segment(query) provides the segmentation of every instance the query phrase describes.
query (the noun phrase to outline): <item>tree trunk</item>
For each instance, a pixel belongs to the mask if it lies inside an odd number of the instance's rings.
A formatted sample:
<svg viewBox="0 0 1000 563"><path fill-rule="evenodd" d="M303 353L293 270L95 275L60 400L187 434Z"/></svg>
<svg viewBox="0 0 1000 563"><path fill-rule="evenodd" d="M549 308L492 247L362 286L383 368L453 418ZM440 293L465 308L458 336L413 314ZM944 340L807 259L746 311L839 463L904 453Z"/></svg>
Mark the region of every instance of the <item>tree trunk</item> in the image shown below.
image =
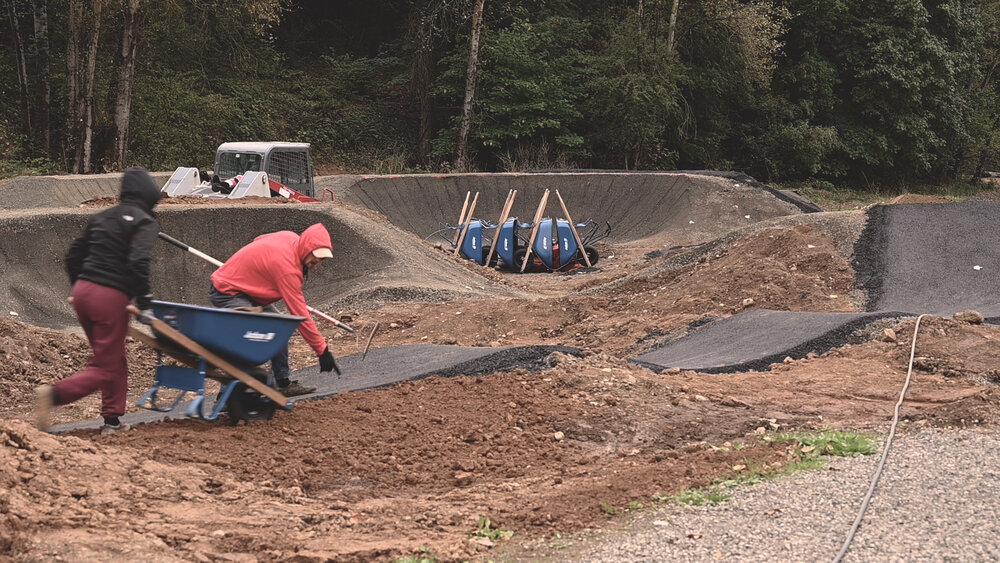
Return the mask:
<svg viewBox="0 0 1000 563"><path fill-rule="evenodd" d="M433 97L432 93L433 41L433 24L436 16L430 8L414 11L417 20L413 25L416 46L413 67L413 89L417 99L419 119L419 127L417 143L417 160L422 164L428 164L431 147L431 138L433 134Z"/></svg>
<svg viewBox="0 0 1000 563"><path fill-rule="evenodd" d="M981 148L976 167L970 180L974 182L984 176L986 163L989 155L992 150L992 144L987 140L986 144ZM992 125L991 130L995 131L1000 125L1000 112L997 116Z"/></svg>
<svg viewBox="0 0 1000 563"><path fill-rule="evenodd" d="M30 107L28 89L28 83L24 43L21 36L16 7L16 0L7 0L6 2L8 9L12 34L12 41L14 46L16 67L21 105L21 122L22 132L26 135L30 135L31 131Z"/></svg>
<svg viewBox="0 0 1000 563"><path fill-rule="evenodd" d="M473 103L475 94L478 55L480 34L482 25L482 17L485 0L476 0L473 11L472 26L472 32L470 38L470 51L467 72L467 82L458 139L455 164L456 170L463 172L469 170L470 166L468 151L468 141Z"/></svg>
<svg viewBox="0 0 1000 563"><path fill-rule="evenodd" d="M669 21L667 45L667 54L673 53L674 49L676 23L679 5L679 0L673 0L670 18Z"/></svg>
<svg viewBox="0 0 1000 563"><path fill-rule="evenodd" d="M637 69L641 72L643 68L643 22L644 0L638 0L636 22L637 20L637 39L636 43Z"/></svg>
<svg viewBox="0 0 1000 563"><path fill-rule="evenodd" d="M67 75L66 81L67 95L67 103L63 150L64 168L72 172L78 172L78 163L75 156L80 137L80 116L82 112L79 106L79 95L80 61L79 46L82 33L84 9L86 5L83 0L70 0L67 35L67 53L66 57Z"/></svg>
<svg viewBox="0 0 1000 563"><path fill-rule="evenodd" d="M40 120L39 126L42 133L42 138L46 155L51 155L51 124L50 120L51 102L51 84L50 51L48 35L47 8L47 0L34 0L33 4L34 20L34 39L37 51L37 64L42 97L42 109L38 112Z"/></svg>
<svg viewBox="0 0 1000 563"><path fill-rule="evenodd" d="M116 130L113 166L118 169L125 169L128 145L128 137L137 50L139 41L138 37L141 20L140 5L142 0L127 0L125 18L123 27L122 48L121 52L122 58L117 81L118 88L114 116Z"/></svg>
<svg viewBox="0 0 1000 563"><path fill-rule="evenodd" d="M85 117L83 151L81 162L83 172L88 173L92 172L91 163L91 153L93 130L94 102L94 92L97 52L100 32L102 0L96 0L93 5L92 33L88 50L88 58L84 85L85 89L84 112Z"/></svg>
<svg viewBox="0 0 1000 563"><path fill-rule="evenodd" d="M93 132L94 89L97 52L100 33L101 15L104 0L95 0L91 2L80 0L70 0L70 20L67 44L67 87L69 102L67 122L67 144L73 155L70 170L74 173L89 173L91 169L91 147Z"/></svg>

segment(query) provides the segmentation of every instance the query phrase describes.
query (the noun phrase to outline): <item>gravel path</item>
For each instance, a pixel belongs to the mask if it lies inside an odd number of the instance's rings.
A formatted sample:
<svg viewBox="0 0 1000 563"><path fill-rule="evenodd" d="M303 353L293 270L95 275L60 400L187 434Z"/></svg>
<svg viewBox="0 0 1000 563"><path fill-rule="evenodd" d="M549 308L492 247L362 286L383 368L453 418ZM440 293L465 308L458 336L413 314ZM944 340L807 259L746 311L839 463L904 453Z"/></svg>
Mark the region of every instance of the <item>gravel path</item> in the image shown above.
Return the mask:
<svg viewBox="0 0 1000 563"><path fill-rule="evenodd" d="M841 548L877 466L879 454L855 458L834 458L825 470L801 472L775 481L734 489L732 500L710 508L673 505L638 516L628 534L602 538L582 551L566 556L572 561L832 561ZM868 511L844 562L895 561L1000 561L1000 429L949 430L927 429L897 435Z"/></svg>

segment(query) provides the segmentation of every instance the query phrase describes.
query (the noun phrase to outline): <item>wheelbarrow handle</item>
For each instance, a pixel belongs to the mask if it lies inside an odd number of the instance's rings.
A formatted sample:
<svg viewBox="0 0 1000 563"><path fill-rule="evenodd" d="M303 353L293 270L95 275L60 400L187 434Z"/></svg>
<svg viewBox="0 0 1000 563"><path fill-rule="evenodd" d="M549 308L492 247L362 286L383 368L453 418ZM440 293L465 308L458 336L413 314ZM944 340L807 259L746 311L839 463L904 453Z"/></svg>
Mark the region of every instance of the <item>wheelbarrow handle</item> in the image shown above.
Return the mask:
<svg viewBox="0 0 1000 563"><path fill-rule="evenodd" d="M132 304L128 304L126 308L127 311L138 318L138 319L145 324L150 324L155 317L150 312L148 315L141 310L136 306Z"/></svg>

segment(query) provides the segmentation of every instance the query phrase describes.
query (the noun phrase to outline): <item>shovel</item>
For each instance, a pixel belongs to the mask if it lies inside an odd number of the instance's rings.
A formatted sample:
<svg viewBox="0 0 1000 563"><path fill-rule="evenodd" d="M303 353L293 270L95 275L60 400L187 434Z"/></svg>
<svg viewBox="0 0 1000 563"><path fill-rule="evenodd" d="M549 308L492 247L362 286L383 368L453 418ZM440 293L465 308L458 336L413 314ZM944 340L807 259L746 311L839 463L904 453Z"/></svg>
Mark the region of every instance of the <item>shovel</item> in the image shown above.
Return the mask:
<svg viewBox="0 0 1000 563"><path fill-rule="evenodd" d="M182 242L160 231L158 235L161 239L181 249L191 253L219 267L223 266L222 262ZM312 314L327 321L348 332L353 333L354 329L332 317L329 316L307 305L308 311Z"/></svg>

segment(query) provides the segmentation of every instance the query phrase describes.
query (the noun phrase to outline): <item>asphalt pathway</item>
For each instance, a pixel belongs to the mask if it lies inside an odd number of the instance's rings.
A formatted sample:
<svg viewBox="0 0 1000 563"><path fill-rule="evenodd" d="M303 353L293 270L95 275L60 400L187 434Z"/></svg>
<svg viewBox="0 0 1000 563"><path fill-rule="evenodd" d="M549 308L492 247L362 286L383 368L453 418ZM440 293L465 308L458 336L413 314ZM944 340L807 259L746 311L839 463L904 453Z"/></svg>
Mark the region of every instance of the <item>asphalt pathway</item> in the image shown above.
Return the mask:
<svg viewBox="0 0 1000 563"><path fill-rule="evenodd" d="M517 369L540 369L546 365L546 359L553 351L577 355L578 349L560 346L530 346L489 348L430 345L409 345L371 349L363 360L360 353L337 359L342 375L320 373L318 365L294 371L291 377L304 385L317 387L316 393L291 398L291 402L319 399L346 392L386 387L406 380L417 380L434 375L445 377L484 374ZM184 417L189 402L185 401L169 413L147 410L128 414L121 419L132 425ZM99 419L55 425L50 431L57 433L72 430L99 428L103 421ZM204 412L210 412L211 405L205 405Z"/></svg>
<svg viewBox="0 0 1000 563"><path fill-rule="evenodd" d="M637 363L657 371L669 368L713 372L760 370L787 357L800 360L810 352L821 353L844 344L854 331L879 318L913 316L926 313L944 316L967 310L975 310L983 314L989 322L1000 323L1000 202L972 201L963 203L882 205L869 209L866 229L855 246L854 267L857 273L858 285L869 297L869 313L812 313L753 310L708 324L679 339L633 359Z"/></svg>
<svg viewBox="0 0 1000 563"><path fill-rule="evenodd" d="M630 360L655 371L668 367L711 373L728 373L753 370L764 371L770 364L780 362L786 357L801 358L811 352L821 354L835 347L843 345L855 331L880 318L909 316L904 313L816 313L779 311L760 309L739 314L698 328L691 334Z"/></svg>

